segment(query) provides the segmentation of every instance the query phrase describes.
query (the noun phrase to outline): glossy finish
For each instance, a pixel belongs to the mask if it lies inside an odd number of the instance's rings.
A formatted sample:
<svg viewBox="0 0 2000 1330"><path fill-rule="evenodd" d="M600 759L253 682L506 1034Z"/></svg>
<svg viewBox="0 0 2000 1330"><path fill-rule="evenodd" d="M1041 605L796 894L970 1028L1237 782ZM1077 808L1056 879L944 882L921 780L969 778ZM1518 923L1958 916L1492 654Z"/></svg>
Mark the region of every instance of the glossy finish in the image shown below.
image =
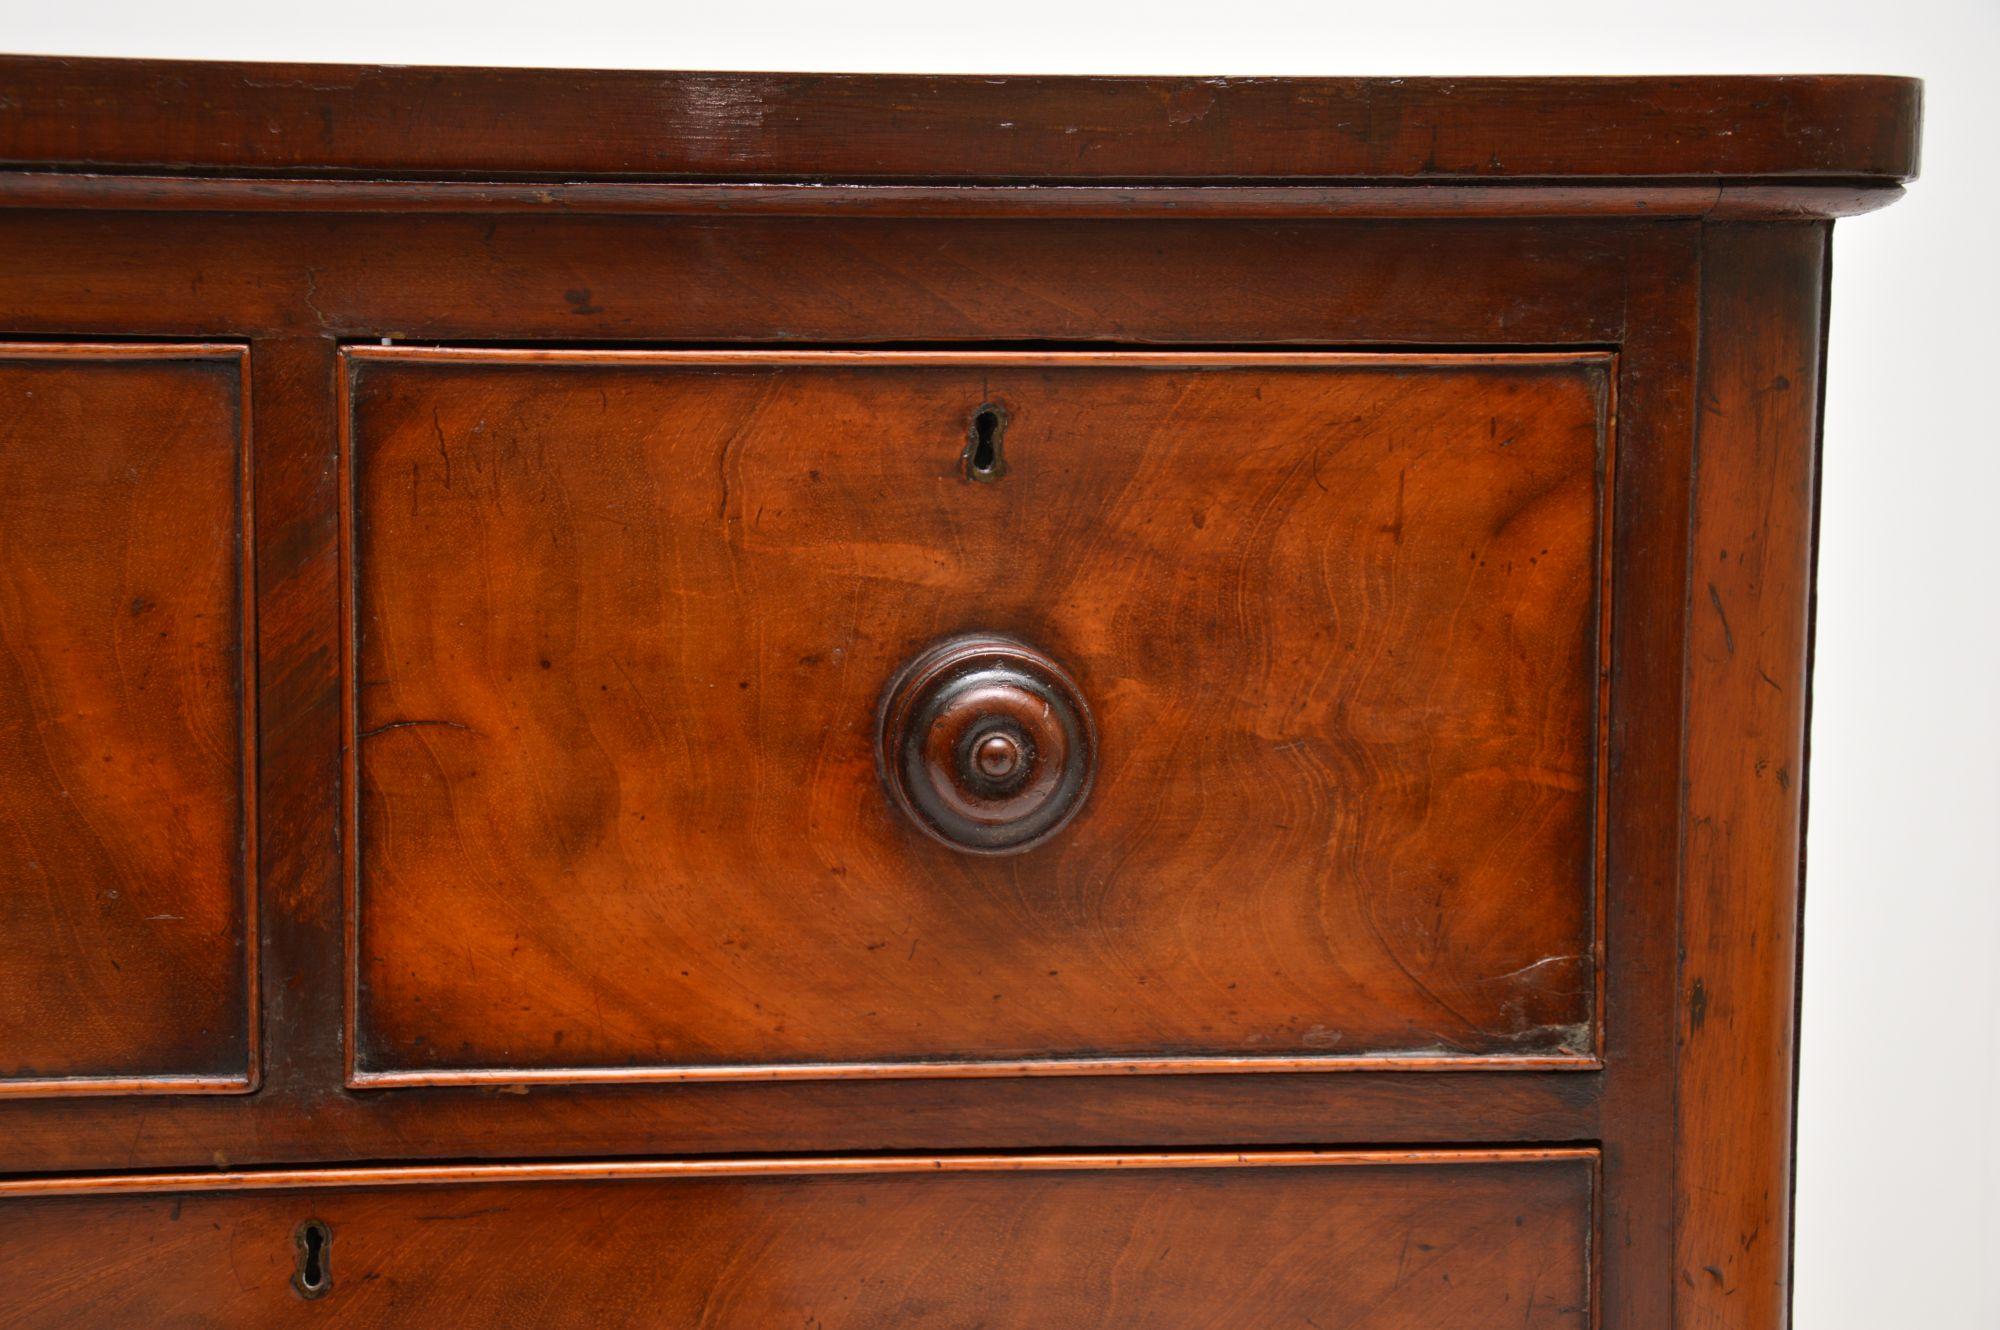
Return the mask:
<svg viewBox="0 0 2000 1330"><path fill-rule="evenodd" d="M1465 217L1602 217L1776 219L1853 216L1884 207L1902 196L1901 186L1877 180L1776 182L1734 181L1491 182L1487 183L1377 182L1361 185L1014 185L613 181L514 183L419 180L346 180L69 174L0 170L0 208L283 213L655 215L1116 218L1403 219Z"/></svg>
<svg viewBox="0 0 2000 1330"><path fill-rule="evenodd" d="M1702 374L1708 407L1701 417L1691 562L1694 611L1689 630L1689 706L1709 722L1690 735L1682 973L1678 1012L1680 1137L1677 1166L1685 1177L1733 1179L1731 1188L1690 1187L1682 1198L1677 1261L1691 1326L1781 1322L1788 1304L1798 931L1802 887L1808 666L1828 242L1824 232L1732 227L1716 232L1704 268Z"/></svg>
<svg viewBox="0 0 2000 1330"><path fill-rule="evenodd" d="M3 584L37 593L5 645L49 681L106 680L61 708L18 694L15 738L104 737L115 762L58 787L124 807L193 772L211 816L148 820L148 863L198 847L210 866L173 877L216 926L144 1007L125 952L182 935L109 929L80 856L0 949L85 976L113 1025L17 1034L89 1075L0 1099L0 1324L639 1321L665 1305L695 1323L1243 1324L1344 1316L1359 1327L1591 1324L1606 1330L1778 1330L1785 1324L1794 979L1825 221L1891 201L1916 165L1918 86L1902 79L1008 80L401 70L9 60L0 130L0 309L41 376L104 391L89 354L144 360L127 407L74 416L67 449L18 449L0 509ZM1030 643L1074 683L1099 732L1092 789L1069 823L1019 854L977 856L927 837L883 784L878 726L889 681L937 642L975 631ZM170 593L219 613L218 549L232 531L247 554L233 648L219 632L143 676L91 670L145 659L123 606L53 592L133 577L109 552L155 537L183 547ZM225 676L238 686L243 875L220 865ZM204 462L81 482L136 439ZM0 792L0 830L51 827L49 785ZM174 713L203 722L157 761L120 767ZM173 498L116 525L92 518L118 488ZM119 691L166 677L177 705L148 712ZM140 1013L183 1037L132 1047ZM217 403L231 374L250 404L231 422ZM1004 775L1005 743L965 755Z"/></svg>
<svg viewBox="0 0 2000 1330"><path fill-rule="evenodd" d="M143 1191L58 1190L0 1201L10 1326L138 1325L579 1327L624 1324L717 1327L1162 1327L1317 1324L1379 1330L1503 1323L1532 1330L1577 1330L1590 1324L1590 1244L1594 1159L1587 1150L1525 1153L1144 1155L632 1164L562 1169L360 1170L338 1175L154 1180ZM98 1238L81 1261L69 1236L84 1227ZM319 1230L311 1264L299 1249L307 1224Z"/></svg>
<svg viewBox="0 0 2000 1330"><path fill-rule="evenodd" d="M599 175L707 180L977 180L1025 182L1362 178L1446 180L1570 177L1838 178L1895 184L1916 174L1920 85L1913 80L1865 76L1562 78L1117 78L648 72L151 62L14 56L0 63L0 80L18 103L62 108L64 114L0 119L0 163L314 174L453 174L570 179Z"/></svg>
<svg viewBox="0 0 2000 1330"><path fill-rule="evenodd" d="M661 1076L881 1070L1133 1061L1199 1070L1372 1055L1587 1059L1592 1055L1602 504L1610 405L1607 357L813 355L410 351L351 351L357 1071L365 1077L658 1066ZM944 629L1007 630L1061 660L1096 711L1102 763L1085 817L1030 853L986 859L934 846L882 797L875 724L883 684ZM966 420L987 402L1005 403L1007 476L982 485L961 474Z"/></svg>
<svg viewBox="0 0 2000 1330"><path fill-rule="evenodd" d="M1606 1265L1606 1297L1671 1261L1657 1252L1668 1174L1648 1151L1669 1140L1672 1056L1658 1047L1672 995L1686 482L1693 425L1682 377L1692 363L1699 224L1438 222L1421 228L1246 222L928 222L559 218L344 218L10 213L0 217L0 284L21 327L251 336L257 484L260 872L264 972L287 978L263 985L264 1086L249 1099L76 1100L55 1112L29 1102L0 1103L0 1157L12 1171L251 1162L461 1157L467 1138L489 1155L539 1158L699 1152L1061 1148L1165 1145L1584 1140L1611 1133L1605 1206L1636 1245ZM566 1086L541 1080L529 1095L454 1088L343 1092L342 713L338 538L337 336L412 328L434 338L837 340L861 334L952 344L983 325L1003 339L1090 339L1200 347L1234 335L1316 343L1499 342L1618 347L1614 545L1640 550L1614 583L1608 734L1620 735L1620 760L1607 771L1604 926L1608 954L1629 960L1603 972L1605 1076L1398 1058L1380 1075L1363 1059L1312 1059L1342 1075L1303 1075L1215 1060L1233 1076L1155 1076L1129 1060L1093 1077L785 1081L779 1084ZM963 451L967 416L954 417L948 448ZM632 298L571 302L584 289Z"/></svg>
<svg viewBox="0 0 2000 1330"><path fill-rule="evenodd" d="M0 864L0 1095L244 1091L254 1078L254 900L248 888L251 833L248 650L245 354L240 346L0 344Z"/></svg>
<svg viewBox="0 0 2000 1330"><path fill-rule="evenodd" d="M884 696L877 742L882 780L897 804L921 828L945 844L972 853L1007 854L1027 850L1060 831L1088 796L1096 765L1096 731L1089 707L1074 681L1055 660L1016 638L975 633L952 638L925 651L898 673Z"/></svg>

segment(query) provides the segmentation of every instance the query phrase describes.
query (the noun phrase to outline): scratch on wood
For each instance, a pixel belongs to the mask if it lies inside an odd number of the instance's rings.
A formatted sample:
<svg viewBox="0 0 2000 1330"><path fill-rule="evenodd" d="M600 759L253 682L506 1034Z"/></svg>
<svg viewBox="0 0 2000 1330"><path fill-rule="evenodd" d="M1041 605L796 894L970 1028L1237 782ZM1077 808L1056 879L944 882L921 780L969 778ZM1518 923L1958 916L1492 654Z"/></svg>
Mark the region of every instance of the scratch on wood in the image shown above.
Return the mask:
<svg viewBox="0 0 2000 1330"><path fill-rule="evenodd" d="M303 295L303 302L310 310L319 324L323 327L328 326L329 321L325 312L318 303L320 276L318 268L313 266L307 266L305 270L306 282L306 289Z"/></svg>
<svg viewBox="0 0 2000 1330"><path fill-rule="evenodd" d="M1514 979L1551 965L1580 962L1586 958L1577 954L1567 954L1547 957L1516 969L1493 977L1486 982L1498 983Z"/></svg>
<svg viewBox="0 0 2000 1330"><path fill-rule="evenodd" d="M1708 584L1708 597L1720 621L1724 637L1726 651L1732 656L1735 651L1735 643L1729 622L1716 586L1712 582Z"/></svg>
<svg viewBox="0 0 2000 1330"><path fill-rule="evenodd" d="M442 425L438 408L434 405L431 412L433 431L436 439L437 449L443 465L443 486L448 492L452 487L452 472L446 437Z"/></svg>
<svg viewBox="0 0 2000 1330"><path fill-rule="evenodd" d="M445 719L408 719L389 722L361 733L357 737L365 740L395 729L417 726L439 726L467 732L475 732L471 727L461 723Z"/></svg>

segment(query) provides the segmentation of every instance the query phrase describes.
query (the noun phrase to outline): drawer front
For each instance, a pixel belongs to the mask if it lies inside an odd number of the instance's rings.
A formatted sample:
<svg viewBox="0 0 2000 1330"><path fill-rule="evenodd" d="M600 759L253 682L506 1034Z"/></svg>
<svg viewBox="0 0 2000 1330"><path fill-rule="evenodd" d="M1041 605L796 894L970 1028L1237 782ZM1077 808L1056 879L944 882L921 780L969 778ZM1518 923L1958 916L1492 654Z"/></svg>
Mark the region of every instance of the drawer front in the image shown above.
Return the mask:
<svg viewBox="0 0 2000 1330"><path fill-rule="evenodd" d="M33 344L0 344L0 1095L246 1090L254 1074L254 1048L247 688L245 354L239 346Z"/></svg>
<svg viewBox="0 0 2000 1330"><path fill-rule="evenodd" d="M1373 1065L1588 1065L1594 1041L1601 622L1609 356L429 352L367 348L347 353L346 420L354 1074L358 1082ZM1030 750L1088 768L1069 818L1005 853L968 853L891 788L912 779L883 702L902 668L944 638L995 634L1038 651L1071 728L1025 713ZM945 723L912 705L913 754Z"/></svg>
<svg viewBox="0 0 2000 1330"><path fill-rule="evenodd" d="M1585 1150L1533 1154L1218 1155L798 1161L442 1169L59 1183L0 1183L0 1263L8 1290L7 1326L539 1326L868 1327L1180 1327L1320 1325L1379 1330L1495 1325L1577 1330L1590 1324L1589 1253L1596 1157Z"/></svg>

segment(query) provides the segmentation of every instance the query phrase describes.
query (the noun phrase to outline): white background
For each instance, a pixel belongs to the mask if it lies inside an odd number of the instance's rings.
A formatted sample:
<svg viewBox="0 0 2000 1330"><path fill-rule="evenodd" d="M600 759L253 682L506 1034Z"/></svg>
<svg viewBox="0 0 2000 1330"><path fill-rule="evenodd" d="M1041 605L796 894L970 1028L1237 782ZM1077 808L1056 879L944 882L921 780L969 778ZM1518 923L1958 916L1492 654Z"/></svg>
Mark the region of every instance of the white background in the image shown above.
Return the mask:
<svg viewBox="0 0 2000 1330"><path fill-rule="evenodd" d="M795 3L716 0L697 6L580 0L430 4L421 0L0 0L0 50L73 54L424 63L865 71L1249 74L1896 73L1928 79L1923 178L1895 208L1838 225L1827 410L1816 703L1812 755L1797 1251L1797 1323L1804 1330L1993 1330L2000 1325L2000 1095L2000 707L2000 598L1994 568L2000 524L1997 337L1995 131L2000 129L2000 4L1993 0L1624 3L1472 0L1394 4L1219 2Z"/></svg>

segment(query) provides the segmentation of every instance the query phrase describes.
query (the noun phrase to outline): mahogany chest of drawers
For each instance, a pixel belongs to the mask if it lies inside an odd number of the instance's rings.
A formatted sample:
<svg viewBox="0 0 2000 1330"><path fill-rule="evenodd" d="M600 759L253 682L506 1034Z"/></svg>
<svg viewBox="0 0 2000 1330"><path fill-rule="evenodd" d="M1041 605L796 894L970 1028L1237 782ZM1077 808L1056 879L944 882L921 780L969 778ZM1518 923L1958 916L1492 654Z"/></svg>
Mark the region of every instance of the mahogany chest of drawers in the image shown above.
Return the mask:
<svg viewBox="0 0 2000 1330"><path fill-rule="evenodd" d="M1822 345L1831 219L1891 202L1916 167L1918 86L1887 78L1241 81L700 75L155 64L20 58L0 67L0 1326L1090 1326L1771 1330L1787 1320L1794 1011Z"/></svg>

